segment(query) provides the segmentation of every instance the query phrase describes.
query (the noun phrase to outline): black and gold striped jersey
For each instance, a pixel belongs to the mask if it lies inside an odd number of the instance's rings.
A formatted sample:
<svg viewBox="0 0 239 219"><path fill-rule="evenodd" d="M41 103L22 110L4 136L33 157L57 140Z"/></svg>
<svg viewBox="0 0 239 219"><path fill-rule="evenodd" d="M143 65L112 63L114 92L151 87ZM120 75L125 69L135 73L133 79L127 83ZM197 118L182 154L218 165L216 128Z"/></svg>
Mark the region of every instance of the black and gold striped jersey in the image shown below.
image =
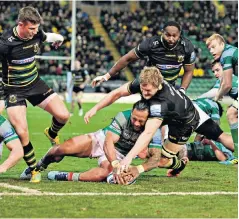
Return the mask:
<svg viewBox="0 0 239 219"><path fill-rule="evenodd" d="M30 84L38 78L38 71L36 65L35 55L39 52L40 46L46 39L46 36L42 29L38 31L38 32L32 39L26 40L20 38L16 30L16 26L14 28L4 32L0 38L0 60L2 63L2 68L3 84L8 86L17 87L24 87Z"/></svg>
<svg viewBox="0 0 239 219"><path fill-rule="evenodd" d="M161 35L148 38L140 43L135 49L135 55L141 59L147 58L147 66L154 66L158 68L164 77L164 79L170 83L173 83L178 77L182 66L186 65L190 65L194 63L196 58L194 47L190 40L182 36L177 43L173 48L167 48Z"/></svg>

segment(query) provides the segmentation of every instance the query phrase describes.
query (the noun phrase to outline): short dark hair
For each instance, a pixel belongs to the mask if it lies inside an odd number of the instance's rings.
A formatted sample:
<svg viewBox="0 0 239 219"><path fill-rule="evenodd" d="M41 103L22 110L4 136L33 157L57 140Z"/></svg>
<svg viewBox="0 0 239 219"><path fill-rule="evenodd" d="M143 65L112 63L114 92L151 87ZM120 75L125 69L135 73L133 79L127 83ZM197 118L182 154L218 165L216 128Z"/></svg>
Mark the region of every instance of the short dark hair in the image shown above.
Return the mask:
<svg viewBox="0 0 239 219"><path fill-rule="evenodd" d="M214 67L218 62L220 65L220 61L218 60L213 60L211 64L211 67Z"/></svg>
<svg viewBox="0 0 239 219"><path fill-rule="evenodd" d="M26 22L28 21L34 24L40 24L42 22L42 18L39 13L34 7L28 6L26 7L24 7L20 9L18 17L18 22Z"/></svg>
<svg viewBox="0 0 239 219"><path fill-rule="evenodd" d="M167 22L163 27L163 31L164 30L169 26L173 26L178 28L178 29L180 33L182 29L180 25L180 24L175 21L171 21Z"/></svg>
<svg viewBox="0 0 239 219"><path fill-rule="evenodd" d="M219 112L220 117L222 117L223 111L224 111L222 106L219 102L215 101L216 102L218 106Z"/></svg>
<svg viewBox="0 0 239 219"><path fill-rule="evenodd" d="M143 100L140 100L135 103L134 102L133 109L131 110L137 109L135 110L143 111L147 110L149 114L149 103L145 100L141 99Z"/></svg>

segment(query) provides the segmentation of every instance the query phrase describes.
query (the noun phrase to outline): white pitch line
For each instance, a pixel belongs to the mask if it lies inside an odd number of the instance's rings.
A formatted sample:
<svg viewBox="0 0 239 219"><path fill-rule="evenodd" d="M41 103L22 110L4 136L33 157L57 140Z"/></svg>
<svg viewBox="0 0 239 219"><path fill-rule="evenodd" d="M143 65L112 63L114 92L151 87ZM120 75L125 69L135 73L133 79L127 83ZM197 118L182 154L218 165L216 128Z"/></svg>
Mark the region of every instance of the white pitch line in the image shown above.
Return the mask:
<svg viewBox="0 0 239 219"><path fill-rule="evenodd" d="M150 193L144 192L146 193L127 193L117 192L97 193L86 192L80 193L81 192L71 193L65 193L45 192L39 192L39 191L35 193L12 193L6 192L0 193L0 196L168 196L172 195L181 196L188 196L192 195L197 196L203 196L222 195L238 195L238 192L225 192L221 191L215 192L177 192L161 193L163 192Z"/></svg>
<svg viewBox="0 0 239 219"><path fill-rule="evenodd" d="M0 187L2 187L15 190L20 190L22 192L31 193L29 194L35 193L33 194L41 193L40 191L33 189L31 189L24 187L11 185L7 183L0 183ZM19 194L21 194L20 192Z"/></svg>

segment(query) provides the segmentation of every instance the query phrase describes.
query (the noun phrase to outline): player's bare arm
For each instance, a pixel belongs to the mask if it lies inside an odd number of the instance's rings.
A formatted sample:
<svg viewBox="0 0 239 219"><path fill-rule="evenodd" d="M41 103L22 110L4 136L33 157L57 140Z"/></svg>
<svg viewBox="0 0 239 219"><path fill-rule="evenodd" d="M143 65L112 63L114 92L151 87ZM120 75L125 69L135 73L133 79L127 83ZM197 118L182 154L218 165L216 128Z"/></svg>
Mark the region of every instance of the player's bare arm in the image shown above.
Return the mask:
<svg viewBox="0 0 239 219"><path fill-rule="evenodd" d="M110 70L105 75L101 76L99 76L93 79L92 83L92 87L96 87L95 86L100 84L105 81L108 81L110 78L118 73L130 63L139 59L136 55L134 51L134 49L133 49L127 53L127 54L120 58Z"/></svg>
<svg viewBox="0 0 239 219"><path fill-rule="evenodd" d="M121 97L125 96L129 96L130 94L130 92L128 90L128 86L130 82L129 82L118 88L112 91L108 94L99 102L85 114L84 119L86 124L88 124L91 117L93 117L97 112L98 111L105 107L110 105L120 98Z"/></svg>
<svg viewBox="0 0 239 219"><path fill-rule="evenodd" d="M150 142L157 130L161 125L163 121L163 120L156 118L151 118L153 119L148 119L145 126L145 129L141 134L137 140L134 146L122 161L120 162L121 166L121 170L127 169L130 164L131 163L133 158L137 155L145 148L149 145Z"/></svg>
<svg viewBox="0 0 239 219"><path fill-rule="evenodd" d="M105 139L104 146L103 148L106 156L109 162L111 163L116 160L116 155L115 148L114 144L119 141L120 136L110 131L107 131L106 137Z"/></svg>
<svg viewBox="0 0 239 219"><path fill-rule="evenodd" d="M192 64L188 65L184 65L184 73L181 84L181 87L185 89L186 90L189 86L193 76L193 72L194 70L195 64Z"/></svg>
<svg viewBox="0 0 239 219"><path fill-rule="evenodd" d="M150 148L148 151L148 156L149 156L145 163L141 164L143 165L134 166L130 166L127 172L123 172L121 175L121 180L119 180L119 183L123 184L127 184L128 183L128 179L132 180L138 178L141 173L149 171L157 167L158 167L158 163L160 159L161 154L161 150L158 148Z"/></svg>
<svg viewBox="0 0 239 219"><path fill-rule="evenodd" d="M223 96L229 92L232 86L232 77L233 71L232 69L228 69L228 70L223 71L222 78L222 80L220 88L215 98L215 101L217 101L221 99L222 99Z"/></svg>

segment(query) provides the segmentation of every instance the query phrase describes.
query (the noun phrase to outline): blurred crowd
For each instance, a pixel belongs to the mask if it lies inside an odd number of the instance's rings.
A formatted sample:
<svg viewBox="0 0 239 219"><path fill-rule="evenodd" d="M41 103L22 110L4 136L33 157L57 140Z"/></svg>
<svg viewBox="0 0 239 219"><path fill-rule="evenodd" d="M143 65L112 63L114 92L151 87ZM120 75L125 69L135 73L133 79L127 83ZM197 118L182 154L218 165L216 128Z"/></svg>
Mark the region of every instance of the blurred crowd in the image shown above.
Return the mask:
<svg viewBox="0 0 239 219"><path fill-rule="evenodd" d="M130 50L147 37L159 34L164 24L169 20L176 20L182 25L184 32L183 34L190 39L195 46L197 57L196 64L196 68L206 69L210 68L210 55L204 42L206 38L214 32L217 32L224 36L228 43L237 46L238 29L237 24L238 19L237 8L233 7L228 3L226 16L218 16L216 9L211 1L187 1L183 2L177 1L140 1L140 8L134 12L126 11L117 11L113 13L106 10L101 10L101 21L113 41L122 55L126 54ZM41 55L48 55L70 56L71 46L71 35L72 31L71 24L71 6L69 1L11 1L0 1L0 35L5 29L15 26L19 8L29 5L37 8L44 19L43 28L45 32L53 32L62 34L65 39L64 43L60 48L56 50L49 44L45 44L41 49ZM91 77L100 74L106 73L110 67L114 64L112 54L105 47L104 39L100 36L96 35L88 14L77 8L76 19L77 23L76 50L76 59L81 61L81 65L89 71ZM48 60L39 60L39 70L40 74L54 74L61 75L65 72L70 70L70 61ZM139 72L146 61L142 60L130 65L134 74L140 73Z"/></svg>
<svg viewBox="0 0 239 219"><path fill-rule="evenodd" d="M101 21L108 32L111 38L117 46L121 54L125 54L133 48L140 42L146 38L155 35L160 34L164 24L170 20L174 20L180 23L183 29L183 34L191 40L195 47L197 57L196 64L196 68L206 69L210 68L210 60L211 58L204 42L206 38L215 32L219 33L224 36L228 43L237 46L238 29L237 24L238 19L237 8L234 11L232 7L227 8L226 16L220 18L218 15L215 7L211 1L176 1L172 2L166 1L142 1L140 4L141 8L134 12L126 11L119 11L111 13L105 10L101 10ZM141 63L136 63L130 67L135 74L140 72L141 66L145 63L142 60Z"/></svg>
<svg viewBox="0 0 239 219"><path fill-rule="evenodd" d="M49 1L13 2L4 2L0 1L0 33L7 28L13 27L16 23L18 12L21 7L30 5L37 8L43 19L43 23L42 27L45 32L53 32L62 34L65 40L63 45L56 50L49 44L45 44L41 49L41 55L51 56L71 56L71 35L72 31L71 24L71 7L69 2L57 1ZM94 29L87 13L83 12L81 9L77 9L76 18L76 25L77 29L76 40L76 59L81 61L82 67L87 69L92 76L93 77L98 74L106 73L109 68L113 65L113 58L109 50L105 49L104 39L100 36L95 35ZM48 60L43 60L39 59L38 64L39 74L56 74L60 75L70 70L70 61Z"/></svg>

